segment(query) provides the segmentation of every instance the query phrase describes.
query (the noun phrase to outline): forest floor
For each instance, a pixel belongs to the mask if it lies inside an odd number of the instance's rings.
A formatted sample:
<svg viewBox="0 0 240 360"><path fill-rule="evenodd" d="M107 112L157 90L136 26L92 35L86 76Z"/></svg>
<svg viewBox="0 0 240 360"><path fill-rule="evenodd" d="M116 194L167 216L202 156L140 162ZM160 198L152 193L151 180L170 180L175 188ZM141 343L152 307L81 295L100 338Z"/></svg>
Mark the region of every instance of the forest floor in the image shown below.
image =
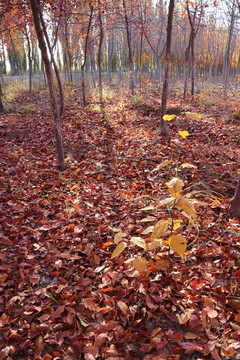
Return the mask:
<svg viewBox="0 0 240 360"><path fill-rule="evenodd" d="M200 94L194 101L183 101L178 90L172 91L168 100L169 113L177 113L176 118L168 122L171 138L168 143L157 133L160 102L159 93L146 93L133 97L121 88L104 93L104 106L99 106L93 93L88 105L84 110L79 97L80 91L65 85L66 107L62 124L64 144L66 151L66 167L61 176L56 166L55 146L52 117L46 91L37 91L30 95L23 93L11 101L8 112L0 116L1 173L0 178L0 359L86 359L142 359L146 360L211 359L240 359L240 343L239 248L240 222L228 215L228 207L238 179L240 148L240 106L235 94L225 96L210 90ZM145 251L140 238L147 244L151 244L151 232L156 222L174 215L179 228L175 231L188 239L187 250L182 258L168 246L168 239L171 234L170 228L162 235L158 249ZM184 182L183 194L197 200L194 204L197 216L194 222L175 209L170 214L167 206L158 204L170 195L166 183L177 175ZM116 257L110 258L119 241L125 249ZM185 112L200 113L200 120L187 119ZM143 266L133 266L132 260L140 257ZM188 131L189 135L184 139L179 135L178 130Z"/></svg>

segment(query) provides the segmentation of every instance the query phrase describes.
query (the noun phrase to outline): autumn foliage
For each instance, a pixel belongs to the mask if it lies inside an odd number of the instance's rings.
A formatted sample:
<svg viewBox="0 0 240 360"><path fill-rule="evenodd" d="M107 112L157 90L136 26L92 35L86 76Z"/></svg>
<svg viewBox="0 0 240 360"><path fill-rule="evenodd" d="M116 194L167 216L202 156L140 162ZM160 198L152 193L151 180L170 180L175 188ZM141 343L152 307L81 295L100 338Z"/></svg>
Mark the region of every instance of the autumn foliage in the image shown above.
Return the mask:
<svg viewBox="0 0 240 360"><path fill-rule="evenodd" d="M159 99L153 91L147 98L143 93L135 102L123 87L109 91L101 108L94 95L85 109L79 100L79 89L65 85L66 107L62 122L64 145L66 153L66 167L61 176L56 166L55 148L52 121L47 92L43 89L30 95L23 93L7 105L10 111L0 116L1 158L0 227L1 231L0 278L0 359L145 359L238 359L240 350L239 247L239 221L228 216L228 204L235 188L238 163L236 149L239 138L238 124L234 120L234 98L229 97L227 108L225 96L214 100L217 104L214 109L207 104L209 97L200 97L193 102L181 101L174 92L170 97L169 107L179 111L177 116L167 117L171 140L168 144L155 134L159 117ZM113 253L121 243L122 251Z"/></svg>

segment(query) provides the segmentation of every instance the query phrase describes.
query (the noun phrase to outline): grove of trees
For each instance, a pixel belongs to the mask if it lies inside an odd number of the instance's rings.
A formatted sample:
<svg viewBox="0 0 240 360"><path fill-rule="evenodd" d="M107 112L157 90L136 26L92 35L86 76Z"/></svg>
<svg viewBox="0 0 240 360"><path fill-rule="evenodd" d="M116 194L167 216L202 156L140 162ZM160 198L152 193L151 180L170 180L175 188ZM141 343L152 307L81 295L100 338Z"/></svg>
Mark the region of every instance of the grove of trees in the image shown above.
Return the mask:
<svg viewBox="0 0 240 360"><path fill-rule="evenodd" d="M163 75L168 8L167 2L159 0L120 1L85 1L81 0L69 1L35 1L45 25L51 51L63 78L69 82L76 80L80 81L79 77L84 67L84 72L91 74L92 82L95 87L97 75L100 92L102 88L101 74L106 73L110 84L113 80L113 74L117 75L120 81L129 73L129 85L133 93L135 87L142 87L150 79L160 90ZM170 59L170 69L171 81L183 80L184 84L183 93L185 97L189 95L194 96L198 84L205 81L216 82L221 78L226 92L230 80L238 87L240 61L239 56L240 47L239 40L239 10L237 0L225 1L198 0L194 1L178 0L175 5L173 21L172 42L172 47ZM1 74L16 76L29 75L29 91L31 91L32 76L44 73L43 61L37 45L33 19L29 0L1 1L0 25L1 55Z"/></svg>

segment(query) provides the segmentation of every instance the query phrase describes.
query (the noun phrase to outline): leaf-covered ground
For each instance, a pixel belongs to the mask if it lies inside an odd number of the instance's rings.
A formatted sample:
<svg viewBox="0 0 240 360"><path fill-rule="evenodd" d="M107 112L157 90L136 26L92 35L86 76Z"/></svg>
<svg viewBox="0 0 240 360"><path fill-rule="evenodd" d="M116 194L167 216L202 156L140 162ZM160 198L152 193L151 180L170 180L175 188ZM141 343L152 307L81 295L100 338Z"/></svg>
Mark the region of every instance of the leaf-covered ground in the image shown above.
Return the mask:
<svg viewBox="0 0 240 360"><path fill-rule="evenodd" d="M67 166L61 177L56 166L55 147L52 118L45 90L29 96L25 93L11 104L11 111L0 116L1 175L0 202L0 359L86 359L142 359L146 360L209 359L240 359L239 235L240 231L239 221L228 216L228 202L233 195L238 175L240 131L237 106L235 102L213 94L201 97L195 102L183 102L176 92L171 94L169 101L169 113L177 113L176 118L169 123L171 138L169 144L156 133L159 119L159 93L132 98L128 93L124 96L120 89L106 98L102 109L93 98L86 109L82 108L78 89L68 90L66 108L62 126ZM143 235L144 230L158 221L170 217L166 207L156 208L157 203L169 196L166 182L176 175L184 181L184 191L199 200L196 206L199 230L198 239L194 228L187 234L188 229L183 223L177 231L188 238L187 251L183 259L167 247L167 236L162 238L162 246L155 252L149 253L128 241L132 236L141 237L150 243L151 234ZM125 233L123 241L128 245L119 257L110 259L115 247L114 239L119 232ZM125 260L140 256L147 260L147 267L141 273ZM185 117L185 111L200 113L202 120L194 121ZM178 130L190 132L184 140L178 134ZM181 163L190 163L197 168L180 168ZM159 169L158 165L169 159L171 164ZM154 210L141 210L151 204Z"/></svg>

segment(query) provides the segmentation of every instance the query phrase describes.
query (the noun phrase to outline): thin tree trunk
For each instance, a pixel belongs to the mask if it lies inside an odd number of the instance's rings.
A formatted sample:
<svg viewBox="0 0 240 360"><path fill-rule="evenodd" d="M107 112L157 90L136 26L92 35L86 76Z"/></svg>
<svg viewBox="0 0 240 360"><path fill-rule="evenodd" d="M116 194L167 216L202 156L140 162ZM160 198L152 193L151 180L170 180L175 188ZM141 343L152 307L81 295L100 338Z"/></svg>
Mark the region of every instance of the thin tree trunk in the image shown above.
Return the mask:
<svg viewBox="0 0 240 360"><path fill-rule="evenodd" d="M45 23L43 18L41 9L39 7L39 13L43 31L47 43L51 58L51 62L53 63L54 69L58 84L60 101L60 107L59 112L60 122L62 119L64 108L64 97L61 79L60 77L60 73L58 67L54 58L53 51L53 47L51 47L48 35L46 28Z"/></svg>
<svg viewBox="0 0 240 360"><path fill-rule="evenodd" d="M162 93L161 111L160 118L161 134L166 137L169 137L169 131L165 122L163 118L166 112L167 99L168 95L169 78L170 58L171 49L172 29L173 16L174 8L174 0L170 0L169 5L168 13L167 34L166 51L165 55L164 70L164 75Z"/></svg>
<svg viewBox="0 0 240 360"><path fill-rule="evenodd" d="M231 201L229 211L233 216L238 217L240 216L240 177L239 179L236 188L234 196Z"/></svg>
<svg viewBox="0 0 240 360"><path fill-rule="evenodd" d="M85 41L84 54L84 58L83 62L81 66L81 75L82 85L83 103L84 107L87 105L86 102L85 83L85 68L87 56L88 43L90 30L91 26L92 19L93 13L93 5L90 5L90 16L87 31L87 35Z"/></svg>
<svg viewBox="0 0 240 360"><path fill-rule="evenodd" d="M103 96L102 89L102 52L103 34L103 28L101 12L101 5L102 5L100 0L98 0L98 6L99 20L99 24L100 36L98 50L98 64L99 82L99 88L100 102L101 104L103 100L102 97Z"/></svg>
<svg viewBox="0 0 240 360"><path fill-rule="evenodd" d="M64 153L62 139L60 123L60 119L57 101L56 93L55 91L53 77L51 65L48 55L46 43L45 42L43 30L40 24L39 3L36 2L36 0L30 0L32 11L33 18L40 49L41 51L42 57L45 67L46 74L48 83L49 92L50 94L51 106L54 118L54 127L55 133L56 143L58 158L58 165L60 170L63 170L64 166Z"/></svg>
<svg viewBox="0 0 240 360"><path fill-rule="evenodd" d="M125 21L126 25L127 37L127 41L129 53L129 59L130 77L130 82L129 86L133 96L134 94L134 71L133 60L131 44L131 38L129 26L129 21L128 19L126 7L125 0L122 0L124 11Z"/></svg>

